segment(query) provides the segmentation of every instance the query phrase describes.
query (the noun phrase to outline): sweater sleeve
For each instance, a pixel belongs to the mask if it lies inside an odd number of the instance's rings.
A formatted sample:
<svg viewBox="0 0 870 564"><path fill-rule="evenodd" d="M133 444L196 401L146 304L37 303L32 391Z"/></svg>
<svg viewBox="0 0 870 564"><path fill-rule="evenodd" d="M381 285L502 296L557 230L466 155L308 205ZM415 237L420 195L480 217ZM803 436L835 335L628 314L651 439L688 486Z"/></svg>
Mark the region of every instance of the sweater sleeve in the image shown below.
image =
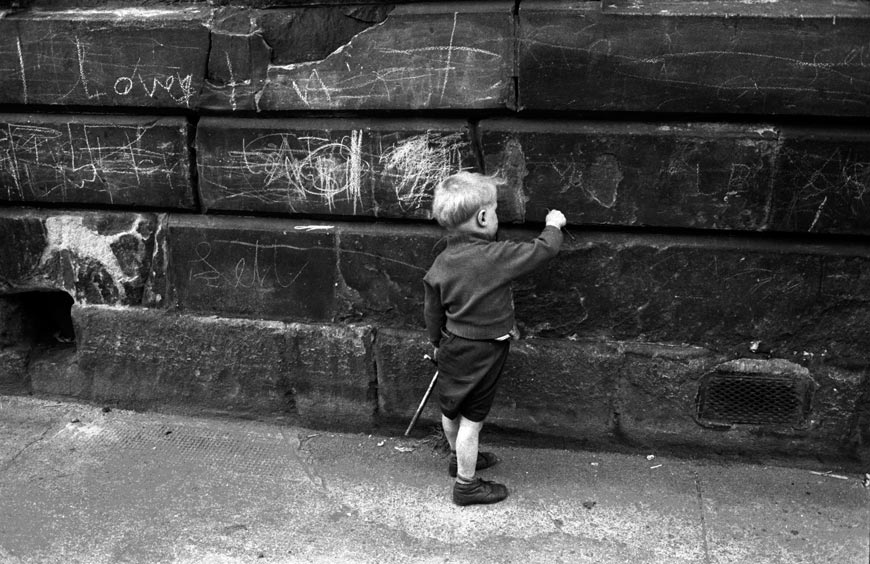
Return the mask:
<svg viewBox="0 0 870 564"><path fill-rule="evenodd" d="M446 322L446 313L441 302L439 294L429 283L424 280L424 316L429 340L436 349L439 345L441 337L441 331Z"/></svg>
<svg viewBox="0 0 870 564"><path fill-rule="evenodd" d="M554 226L547 226L538 237L531 241L521 242L505 242L501 247L502 258L511 274L511 280L530 273L553 257L559 252L563 239L562 231Z"/></svg>

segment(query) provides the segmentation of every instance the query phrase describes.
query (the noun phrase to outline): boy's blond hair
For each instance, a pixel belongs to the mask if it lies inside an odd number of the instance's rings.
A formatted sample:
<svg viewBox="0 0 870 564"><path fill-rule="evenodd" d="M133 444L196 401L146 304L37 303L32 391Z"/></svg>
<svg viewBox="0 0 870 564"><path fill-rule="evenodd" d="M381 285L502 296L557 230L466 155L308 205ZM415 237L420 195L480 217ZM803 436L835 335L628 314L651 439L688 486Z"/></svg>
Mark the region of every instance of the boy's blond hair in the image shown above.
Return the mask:
<svg viewBox="0 0 870 564"><path fill-rule="evenodd" d="M480 209L497 201L497 195L496 180L492 177L477 173L462 171L445 178L437 185L434 191L432 207L432 214L439 224L448 229L457 227L475 215Z"/></svg>

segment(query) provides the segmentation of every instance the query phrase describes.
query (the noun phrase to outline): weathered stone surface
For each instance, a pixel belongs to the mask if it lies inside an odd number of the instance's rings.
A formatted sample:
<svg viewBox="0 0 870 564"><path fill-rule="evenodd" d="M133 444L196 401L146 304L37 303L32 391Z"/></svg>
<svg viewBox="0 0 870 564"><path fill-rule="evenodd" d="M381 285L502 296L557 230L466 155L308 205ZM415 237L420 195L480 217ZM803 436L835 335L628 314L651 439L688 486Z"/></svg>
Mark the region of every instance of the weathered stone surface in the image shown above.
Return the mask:
<svg viewBox="0 0 870 564"><path fill-rule="evenodd" d="M857 233L870 234L870 133L862 129L786 127L782 131L781 146L777 155L776 177L771 222L774 228L812 232Z"/></svg>
<svg viewBox="0 0 870 564"><path fill-rule="evenodd" d="M191 209L195 206L191 182L186 120L179 118L148 118L113 116L79 116L0 114L0 199L13 202L97 204Z"/></svg>
<svg viewBox="0 0 870 564"><path fill-rule="evenodd" d="M0 103L99 106L135 106L181 108L196 108L206 67L209 42L208 31L204 23L210 11L200 7L163 7L46 11L23 11L0 18Z"/></svg>
<svg viewBox="0 0 870 564"><path fill-rule="evenodd" d="M34 347L30 361L27 367L27 378L30 393L54 396L61 396L87 399L91 398L92 375L83 371L77 362L76 349L73 345L66 347Z"/></svg>
<svg viewBox="0 0 870 564"><path fill-rule="evenodd" d="M14 295L0 295L0 348L21 343L30 340L33 330L31 321L26 314L24 304Z"/></svg>
<svg viewBox="0 0 870 564"><path fill-rule="evenodd" d="M823 357L836 366L866 366L870 304L866 298L870 284L870 256L864 246L839 245L817 246L781 241L760 241L749 238L690 238L609 234L587 234L568 244L546 269L517 284L515 299L521 328L532 335L554 337L572 336L685 343L708 347L715 351L746 351L754 341L762 342L767 352L787 358L805 353Z"/></svg>
<svg viewBox="0 0 870 564"><path fill-rule="evenodd" d="M341 319L364 319L369 323L380 323L393 326L398 319L404 325L419 326L422 322L422 279L437 254L435 245L444 234L438 229L410 231L402 228L379 226L348 226L341 227L339 249L339 270L342 282L339 289L341 298Z"/></svg>
<svg viewBox="0 0 870 564"><path fill-rule="evenodd" d="M0 393L7 394L17 394L26 392L26 381L28 361L31 348L29 345L18 345L12 346L0 345Z"/></svg>
<svg viewBox="0 0 870 564"><path fill-rule="evenodd" d="M486 172L505 178L509 188L504 193L515 195L498 202L501 221L543 221L549 209L560 208L572 224L581 223L755 230L768 228L773 162L778 144L777 131L771 127L716 124L685 124L649 125L641 123L527 121L513 120L486 120L480 123Z"/></svg>
<svg viewBox="0 0 870 564"><path fill-rule="evenodd" d="M618 396L619 423L621 436L637 445L701 446L706 450L717 450L791 454L855 455L859 449L856 445L855 417L861 407L860 396L866 383L863 374L810 363L810 368L782 359L740 359L717 364L713 356L698 354L674 356L680 347L672 347L673 351L654 345L627 345L626 362L621 369ZM806 422L800 425L777 424L751 425L746 424L714 425L699 420L697 401L701 377L710 372L727 373L747 373L748 369L754 374L770 377L780 375L789 370L803 374L814 383L811 405Z"/></svg>
<svg viewBox="0 0 870 564"><path fill-rule="evenodd" d="M215 11L210 22L210 44L207 73L203 85L200 103L201 108L224 110L250 110L255 108L255 94L262 88L271 56L271 49L257 21L254 13L247 9L238 7L227 7Z"/></svg>
<svg viewBox="0 0 870 564"><path fill-rule="evenodd" d="M802 454L853 455L859 452L867 435L856 427L855 420L864 405L860 397L867 384L864 375L811 363L809 368L781 359L745 359L723 362L726 358L699 347L627 341L582 342L550 339L525 339L511 344L511 350L488 423L512 430L572 439L591 444L630 444L640 448L671 447L763 453L798 451ZM798 428L781 425L749 425L711 426L697 420L697 401L700 379L710 371L738 370L750 363L758 374L781 374L783 365L810 375L815 384L812 405L806 425ZM378 373L379 418L408 425L430 382L435 369L422 355L431 352L424 332L379 329L376 342L376 358ZM420 418L420 430L440 422L436 387Z"/></svg>
<svg viewBox="0 0 870 564"><path fill-rule="evenodd" d="M613 440L615 422L612 402L616 389L615 382L622 360L607 343L579 343L567 341L532 339L513 342L492 411L486 422L505 428L589 441L595 443ZM376 356L378 375L379 417L388 420L410 421L431 381L435 368L422 357L432 351L424 332L380 329L376 341ZM437 383L420 419L425 423L440 423Z"/></svg>
<svg viewBox="0 0 870 564"><path fill-rule="evenodd" d="M716 352L745 353L754 341L764 343L760 350L785 358L800 358L804 353L822 357L833 366L854 369L868 364L865 348L870 329L870 254L864 246L830 242L823 246L791 241L745 237L637 235L587 232L567 239L559 256L539 271L515 282L515 300L521 331L533 337L656 341L702 346ZM327 321L352 319L385 326L422 329L422 277L440 248L443 231L438 228L308 224L294 221L217 218L173 218L169 222L171 282L178 307L199 311ZM535 237L536 230L503 229L501 238L519 240Z"/></svg>
<svg viewBox="0 0 870 564"><path fill-rule="evenodd" d="M72 295L78 304L140 304L153 250L154 216L149 214L87 212L83 213L22 210L0 211L0 238L5 242L0 248L0 294L33 290L62 290Z"/></svg>
<svg viewBox="0 0 870 564"><path fill-rule="evenodd" d="M474 160L466 123L461 121L315 120L250 120L207 118L200 122L197 135L197 153L201 203L207 209L288 213L308 213L386 217L428 218L433 187L443 176L474 165Z"/></svg>
<svg viewBox="0 0 870 564"><path fill-rule="evenodd" d="M203 408L240 413L283 413L300 418L303 423L322 424L339 421L347 425L370 423L375 408L369 385L374 381L370 330L364 327L332 326L312 326L271 321L234 319L171 314L157 310L101 307L75 307L73 313L79 340L78 363L83 372L92 378L90 399L141 407L168 405L185 408Z"/></svg>
<svg viewBox="0 0 870 564"><path fill-rule="evenodd" d="M168 244L171 250L169 280L173 304L181 309L232 315L250 315L267 318L311 319L325 321L332 318L335 312L336 263L337 259L335 229L330 226L303 224L296 222L242 218L185 217L172 215L166 225Z"/></svg>
<svg viewBox="0 0 870 564"><path fill-rule="evenodd" d="M521 107L545 110L599 110L771 114L802 114L863 116L870 101L867 35L870 28L870 9L865 2L804 1L768 3L671 1L556 2L527 0L520 4L519 86Z"/></svg>
<svg viewBox="0 0 870 564"><path fill-rule="evenodd" d="M256 96L256 108L261 111L320 109L340 110L389 109L500 108L513 105L513 2L469 3L409 4L396 7L382 23L362 31L321 60L269 64L263 91ZM318 27L299 31L309 34L318 34ZM279 62L285 55L275 51L273 58ZM306 41L305 37L293 39L296 44Z"/></svg>

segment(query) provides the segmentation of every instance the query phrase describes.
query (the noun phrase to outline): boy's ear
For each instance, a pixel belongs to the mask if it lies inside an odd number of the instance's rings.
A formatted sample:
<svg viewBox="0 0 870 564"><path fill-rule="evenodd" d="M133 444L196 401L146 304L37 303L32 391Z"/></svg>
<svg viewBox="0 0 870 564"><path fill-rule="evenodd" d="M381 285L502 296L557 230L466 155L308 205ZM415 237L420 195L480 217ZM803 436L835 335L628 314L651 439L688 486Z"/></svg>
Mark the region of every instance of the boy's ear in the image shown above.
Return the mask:
<svg viewBox="0 0 870 564"><path fill-rule="evenodd" d="M483 208L478 211L476 218L479 226L484 227L487 225L487 215L486 210L487 209Z"/></svg>

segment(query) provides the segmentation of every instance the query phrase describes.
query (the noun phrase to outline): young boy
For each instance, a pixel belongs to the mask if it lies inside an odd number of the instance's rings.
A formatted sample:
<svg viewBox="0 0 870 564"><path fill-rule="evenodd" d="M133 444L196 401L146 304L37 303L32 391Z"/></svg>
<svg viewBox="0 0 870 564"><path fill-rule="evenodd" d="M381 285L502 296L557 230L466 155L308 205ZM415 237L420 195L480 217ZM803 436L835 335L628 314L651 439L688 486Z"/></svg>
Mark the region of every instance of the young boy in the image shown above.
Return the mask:
<svg viewBox="0 0 870 564"><path fill-rule="evenodd" d="M511 287L511 281L538 268L558 253L562 240L561 228L566 224L565 216L557 210L550 211L545 219L546 227L535 240L527 242L496 241L498 226L496 184L492 178L477 173L461 172L441 180L434 191L433 216L448 232L447 247L436 259L424 278L425 296L424 315L439 371L438 386L443 428L452 452L449 468L450 475L456 477L452 497L457 505L495 503L507 498L508 492L504 485L475 477L476 470L490 467L499 461L493 453L478 452L478 437L490 409L512 338L517 338Z"/></svg>

